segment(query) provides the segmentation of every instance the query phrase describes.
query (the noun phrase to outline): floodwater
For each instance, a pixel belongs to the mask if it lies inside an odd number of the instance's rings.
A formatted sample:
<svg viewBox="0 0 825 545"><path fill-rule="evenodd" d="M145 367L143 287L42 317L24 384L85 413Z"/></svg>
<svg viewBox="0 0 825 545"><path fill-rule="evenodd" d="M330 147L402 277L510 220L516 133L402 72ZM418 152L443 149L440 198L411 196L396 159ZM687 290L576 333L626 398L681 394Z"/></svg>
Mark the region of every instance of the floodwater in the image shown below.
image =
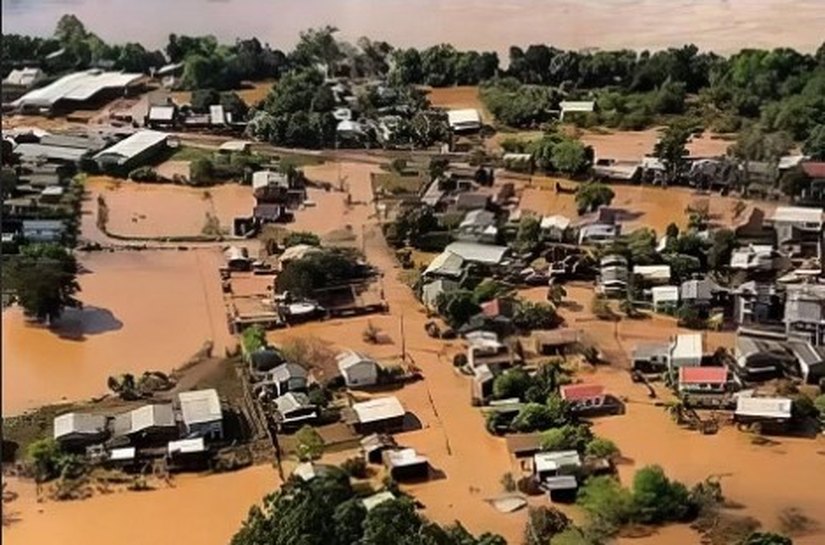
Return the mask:
<svg viewBox="0 0 825 545"><path fill-rule="evenodd" d="M112 234L133 237L189 236L201 235L209 216L217 218L222 229L231 234L234 217L250 217L255 203L251 187L234 184L225 184L208 188L197 188L167 184L150 184L116 180L100 176L87 179L86 188L90 195L87 207L91 210L86 219L96 222L97 196L103 195L110 213L106 229Z"/></svg>
<svg viewBox="0 0 825 545"><path fill-rule="evenodd" d="M352 41L364 35L400 46L428 46L446 41L464 49L495 50L505 62L509 46L548 43L565 48L616 48L657 49L689 43L726 53L746 47L768 47L787 46L811 52L822 43L825 14L820 0L572 0L509 0L503 3L492 0L284 0L177 0L173 9L163 0L109 0L105 2L89 0L6 0L2 7L2 32L50 35L62 13L74 13L93 31L109 42L139 41L156 48L165 45L168 34L212 34L229 43L236 38L254 36L279 48L291 48L302 29L330 24L340 28L342 37Z"/></svg>
<svg viewBox="0 0 825 545"><path fill-rule="evenodd" d="M181 475L175 478L173 487L144 492L123 492L97 496L79 501L38 503L34 483L9 479L8 489L20 495L17 499L3 506L4 515L16 520L2 529L2 541L8 545L102 545L112 543L113 537L118 545L144 545L148 543L164 544L173 543L207 545L226 545L245 519L250 507L280 486L277 474L270 466L256 466L238 472L206 476Z"/></svg>
<svg viewBox="0 0 825 545"><path fill-rule="evenodd" d="M229 341L217 269L222 264L219 250L200 249L187 252L155 251L80 254L80 263L87 272L78 276L84 310L68 310L55 331L27 323L18 308L7 309L2 316L2 412L5 417L39 406L64 400L82 400L105 393L107 376L125 372L140 373L146 370L170 371L184 363L200 349L205 341L213 341L216 353L222 354Z"/></svg>
<svg viewBox="0 0 825 545"><path fill-rule="evenodd" d="M653 228L661 237L670 223L676 223L682 230L687 226L689 218L685 212L686 206L707 203L711 224L729 227L747 219L754 208L758 208L768 216L775 207L776 203L745 201L746 207L737 217L735 207L738 199L731 197L722 197L717 194L702 194L688 188L674 187L665 188L650 186L612 184L611 189L616 193L610 207L624 211L623 230L628 231L641 227ZM542 215L561 214L574 219L578 217L574 192L557 193L554 189L556 180L569 187L570 182L553 178L533 177L534 182L523 189L520 207L524 210L529 210ZM516 188L523 184L516 182Z"/></svg>

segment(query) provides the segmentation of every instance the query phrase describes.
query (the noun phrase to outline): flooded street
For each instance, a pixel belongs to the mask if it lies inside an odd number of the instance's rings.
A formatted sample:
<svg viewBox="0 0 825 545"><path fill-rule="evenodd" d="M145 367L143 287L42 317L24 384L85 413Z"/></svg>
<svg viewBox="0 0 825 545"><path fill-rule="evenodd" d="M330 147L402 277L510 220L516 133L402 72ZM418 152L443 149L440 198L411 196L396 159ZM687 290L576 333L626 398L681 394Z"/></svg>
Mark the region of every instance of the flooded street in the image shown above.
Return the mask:
<svg viewBox="0 0 825 545"><path fill-rule="evenodd" d="M215 354L222 354L230 339L226 324L217 271L223 258L219 250L198 250L189 252L155 251L80 254L80 263L87 272L78 276L84 310L68 310L54 331L26 323L19 308L7 309L2 316L2 342L3 416L12 415L45 404L68 400L84 400L107 392L106 381L110 375L127 372L138 373L148 370L170 371L188 360L209 340L215 343Z"/></svg>
<svg viewBox="0 0 825 545"><path fill-rule="evenodd" d="M795 0L791 3L780 0L597 0L512 0L497 2L490 0L348 0L278 0L218 1L178 0L173 11L161 0L146 0L142 2L73 0L70 9L105 41L139 41L150 47L163 47L172 28L177 34L213 34L226 43L252 36L279 48L292 48L302 29L330 24L340 28L342 37L353 41L364 35L400 46L424 47L447 42L460 49L495 50L506 65L509 46L547 43L563 48L612 48L657 49L691 43L726 54L744 47L792 47L811 52L821 44L825 17L820 0ZM11 0L3 3L3 31L50 36L59 17L69 10L64 2ZM163 24L157 24L156 14L163 10Z"/></svg>
<svg viewBox="0 0 825 545"><path fill-rule="evenodd" d="M2 540L5 545L110 545L114 535L118 545L135 545L179 543L205 545L226 545L245 519L250 507L280 485L276 471L268 466L257 466L237 472L207 476L177 476L173 487L144 492L114 493L80 501L38 503L34 484L11 479L7 488L20 495L17 499L4 506L4 511L16 521L2 528Z"/></svg>

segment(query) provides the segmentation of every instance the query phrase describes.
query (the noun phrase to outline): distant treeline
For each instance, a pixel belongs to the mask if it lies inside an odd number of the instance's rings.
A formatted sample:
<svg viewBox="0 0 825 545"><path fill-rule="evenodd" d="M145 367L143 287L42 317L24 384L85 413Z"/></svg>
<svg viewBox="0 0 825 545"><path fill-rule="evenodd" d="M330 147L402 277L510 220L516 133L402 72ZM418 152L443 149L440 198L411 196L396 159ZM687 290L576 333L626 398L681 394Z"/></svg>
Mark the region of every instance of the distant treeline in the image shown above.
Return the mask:
<svg viewBox="0 0 825 545"><path fill-rule="evenodd" d="M597 99L597 113L577 115L576 123L640 129L662 121L661 116L690 115L702 126L723 132L736 131L751 121L759 121L766 131L784 131L800 142L810 136L815 127L825 124L825 43L812 55L785 48L771 50L745 49L729 57L701 51L693 45L653 52L624 50L587 52L567 51L545 45L510 48L508 68L504 70L496 52L459 51L447 43L424 49L395 48L386 42L360 38L355 45L338 40L334 26L304 31L292 52L275 50L253 38L220 45L213 36L188 37L171 34L163 51L149 51L139 44L109 45L87 30L77 18L68 14L59 20L53 38L35 38L10 34L3 37L2 60L3 74L26 60L43 61L49 54L63 49L63 53L45 62L52 72L104 64L116 69L147 72L168 62L183 63L182 89L235 89L245 80L273 78L322 66L329 76L385 78L391 86L431 85L440 86L484 84L482 98L501 124L516 127L538 126L551 119L561 99ZM317 108L315 101L299 99L307 115L329 108ZM296 109L274 105L269 99L266 110L280 111ZM281 100L292 101L282 93Z"/></svg>

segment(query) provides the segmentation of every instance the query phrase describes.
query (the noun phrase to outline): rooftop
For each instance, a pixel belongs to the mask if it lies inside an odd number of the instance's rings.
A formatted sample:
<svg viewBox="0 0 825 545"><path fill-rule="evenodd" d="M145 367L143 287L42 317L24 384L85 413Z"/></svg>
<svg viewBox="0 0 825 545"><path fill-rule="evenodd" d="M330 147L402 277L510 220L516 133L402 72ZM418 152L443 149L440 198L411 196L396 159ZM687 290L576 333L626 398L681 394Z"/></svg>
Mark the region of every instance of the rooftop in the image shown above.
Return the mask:
<svg viewBox="0 0 825 545"><path fill-rule="evenodd" d="M679 384L723 384L727 382L727 376L728 372L726 367L681 367L679 370Z"/></svg>
<svg viewBox="0 0 825 545"><path fill-rule="evenodd" d="M115 419L115 430L117 434L128 434L135 433L155 427L174 427L176 424L173 410L171 404L149 404L119 415Z"/></svg>
<svg viewBox="0 0 825 545"><path fill-rule="evenodd" d="M394 494L389 491L383 491L364 498L361 500L362 504L366 510L368 512L378 505L387 501L391 501L396 499Z"/></svg>
<svg viewBox="0 0 825 545"><path fill-rule="evenodd" d="M428 459L425 457L417 453L415 449L411 448L404 448L404 449L384 451L383 456L386 464L390 467L405 467L422 464L428 464Z"/></svg>
<svg viewBox="0 0 825 545"><path fill-rule="evenodd" d="M94 435L101 433L105 431L106 423L106 417L101 415L96 415L84 413L68 413L58 416L54 420L54 438L57 439L73 434Z"/></svg>
<svg viewBox="0 0 825 545"><path fill-rule="evenodd" d="M463 271L464 260L460 255L446 250L433 259L423 274L438 274L457 277L461 275Z"/></svg>
<svg viewBox="0 0 825 545"><path fill-rule="evenodd" d="M823 210L819 208L796 207L790 206L778 206L769 220L774 222L797 223L815 223L822 224L823 220Z"/></svg>
<svg viewBox="0 0 825 545"><path fill-rule="evenodd" d="M309 398L306 394L293 392L289 392L275 399L275 404L279 413L284 415L296 410L311 406Z"/></svg>
<svg viewBox="0 0 825 545"><path fill-rule="evenodd" d="M652 297L654 302L678 302L679 298L679 286L659 286L651 288Z"/></svg>
<svg viewBox="0 0 825 545"><path fill-rule="evenodd" d="M44 87L33 90L12 103L15 107L28 105L39 106L51 106L61 100L85 101L91 98L99 92L106 89L126 87L135 83L144 76L136 73L104 72L97 70L88 70L69 74Z"/></svg>
<svg viewBox="0 0 825 545"><path fill-rule="evenodd" d="M169 442L168 445L168 455L181 454L187 454L205 452L206 450L205 442L203 437L198 437L198 438L178 440Z"/></svg>
<svg viewBox="0 0 825 545"><path fill-rule="evenodd" d="M808 177L816 179L820 179L825 178L825 162L819 161L821 162L806 162L802 163L801 167L803 171Z"/></svg>
<svg viewBox="0 0 825 545"><path fill-rule="evenodd" d="M387 396L353 404L352 408L356 415L359 423L367 423L402 417L404 416L406 412L398 399L393 396Z"/></svg>
<svg viewBox="0 0 825 545"><path fill-rule="evenodd" d="M573 467L577 467L581 466L581 460L577 451L573 450L565 451L543 452L534 455L534 469L536 472L557 471L562 467L568 466Z"/></svg>
<svg viewBox="0 0 825 545"><path fill-rule="evenodd" d="M183 420L187 425L219 421L223 417L220 400L216 389L201 390L182 392L178 393Z"/></svg>
<svg viewBox="0 0 825 545"><path fill-rule="evenodd" d="M671 274L671 269L669 265L635 265L633 268L633 273L649 279L662 280L670 280Z"/></svg>
<svg viewBox="0 0 825 545"><path fill-rule="evenodd" d="M94 158L97 159L108 156L115 156L119 158L118 163L124 163L150 148L163 142L167 139L169 135L163 132L148 130L143 130L137 132L114 145L98 153Z"/></svg>
<svg viewBox="0 0 825 545"><path fill-rule="evenodd" d="M466 261L488 264L497 264L501 262L509 249L504 246L487 245L468 242L454 242L446 247L445 252L450 252L459 256Z"/></svg>
<svg viewBox="0 0 825 545"><path fill-rule="evenodd" d="M737 398L736 415L741 416L782 419L789 419L791 416L792 402L789 398L762 398L741 396Z"/></svg>
<svg viewBox="0 0 825 545"><path fill-rule="evenodd" d="M343 371L364 362L370 363L374 365L377 365L373 359L361 353L350 350L341 353L336 356L339 370Z"/></svg>
<svg viewBox="0 0 825 545"><path fill-rule="evenodd" d="M560 386L559 391L561 398L567 401L579 401L603 397L605 394L605 387L598 384L571 384Z"/></svg>
<svg viewBox="0 0 825 545"><path fill-rule="evenodd" d="M704 340L701 333L691 333L689 334L681 334L677 335L671 350L671 358L692 358L701 359L704 352Z"/></svg>
<svg viewBox="0 0 825 545"><path fill-rule="evenodd" d="M447 112L448 124L452 127L471 124L481 124L481 116L477 109L461 109L459 110L451 110Z"/></svg>
<svg viewBox="0 0 825 545"><path fill-rule="evenodd" d="M562 215L553 215L542 217L540 225L541 229L549 229L553 228L563 230L568 228L572 222L572 220Z"/></svg>

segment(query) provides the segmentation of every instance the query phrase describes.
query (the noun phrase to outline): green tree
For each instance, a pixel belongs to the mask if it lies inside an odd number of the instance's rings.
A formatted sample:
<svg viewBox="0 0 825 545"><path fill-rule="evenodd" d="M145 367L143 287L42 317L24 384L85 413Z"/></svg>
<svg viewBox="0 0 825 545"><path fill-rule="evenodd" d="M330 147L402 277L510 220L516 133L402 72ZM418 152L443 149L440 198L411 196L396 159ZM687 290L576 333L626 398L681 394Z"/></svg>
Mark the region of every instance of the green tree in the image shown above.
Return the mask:
<svg viewBox="0 0 825 545"><path fill-rule="evenodd" d="M619 449L616 444L608 439L599 437L595 437L587 443L585 450L585 455L603 458L608 458L616 456L620 453Z"/></svg>
<svg viewBox="0 0 825 545"><path fill-rule="evenodd" d="M555 407L551 407L537 403L527 403L513 420L511 425L513 430L519 432L529 432L543 430L562 425L567 422L567 413Z"/></svg>
<svg viewBox="0 0 825 545"><path fill-rule="evenodd" d="M344 57L339 42L334 38L339 29L329 25L315 29L309 29L300 33L299 40L292 54L293 60L305 66L310 66L316 62L325 65L327 76L333 76L337 62Z"/></svg>
<svg viewBox="0 0 825 545"><path fill-rule="evenodd" d="M734 232L728 229L720 229L713 233L712 245L708 253L708 264L709 268L715 271L721 271L729 266L732 254L736 246L737 242L736 236Z"/></svg>
<svg viewBox="0 0 825 545"><path fill-rule="evenodd" d="M632 494L627 489L623 488L615 478L610 476L597 476L587 480L584 486L579 489L576 503L586 511L591 518L601 521L617 530L622 525L630 521L634 512L634 503Z"/></svg>
<svg viewBox="0 0 825 545"><path fill-rule="evenodd" d="M523 541L524 545L547 545L551 539L558 534L565 531L571 526L572 522L564 513L553 507L530 507L528 510L528 519L525 528Z"/></svg>
<svg viewBox="0 0 825 545"><path fill-rule="evenodd" d="M548 296L553 304L557 306L560 305L567 296L567 292L563 285L555 283L548 288Z"/></svg>
<svg viewBox="0 0 825 545"><path fill-rule="evenodd" d="M314 233L306 231L296 231L288 233L284 240L284 246L289 247L301 244L306 245L315 246L317 247L321 245L320 237Z"/></svg>
<svg viewBox="0 0 825 545"><path fill-rule="evenodd" d="M514 291L512 287L492 279L487 278L483 280L473 289L473 296L475 303L480 304L492 300L499 297L510 297Z"/></svg>
<svg viewBox="0 0 825 545"><path fill-rule="evenodd" d="M326 250L315 254L308 255L298 260L290 261L276 278L276 287L279 293L287 291L295 297L312 297L317 289L342 285L356 279L364 278L366 273L353 256L337 250Z"/></svg>
<svg viewBox="0 0 825 545"><path fill-rule="evenodd" d="M26 453L28 459L34 466L36 478L40 482L53 478L59 474L59 467L61 459L64 454L58 442L50 438L46 438L35 441L28 445Z"/></svg>
<svg viewBox="0 0 825 545"><path fill-rule="evenodd" d="M319 459L323 453L324 447L324 441L318 432L310 426L306 425L295 433L296 445L296 454L301 461L309 461Z"/></svg>
<svg viewBox="0 0 825 545"><path fill-rule="evenodd" d="M481 309L475 301L473 292L466 290L455 290L450 292L440 294L436 300L436 306L440 315L443 316L451 327L457 328L466 323L473 316L479 313Z"/></svg>
<svg viewBox="0 0 825 545"><path fill-rule="evenodd" d="M367 513L362 502L358 499L352 498L337 505L334 510L333 517L336 539L337 537L339 543L358 543L363 535L363 529L362 525Z"/></svg>
<svg viewBox="0 0 825 545"><path fill-rule="evenodd" d="M586 446L592 441L593 435L588 426L568 424L557 428L553 428L543 432L541 435L541 449L547 451L555 451L572 450L583 451Z"/></svg>
<svg viewBox="0 0 825 545"><path fill-rule="evenodd" d="M416 513L412 502L405 499L401 499L383 502L371 510L367 515L363 523L363 538L361 543L365 545L393 545L403 541L405 537L417 535L422 526L422 520Z"/></svg>
<svg viewBox="0 0 825 545"><path fill-rule="evenodd" d="M788 537L775 533L754 532L741 542L741 545L793 545L793 541Z"/></svg>
<svg viewBox="0 0 825 545"><path fill-rule="evenodd" d="M691 132L688 127L678 124L671 124L664 132L654 148L654 155L661 160L665 167L665 176L667 184L675 182L683 170L688 155L687 144L690 138Z"/></svg>
<svg viewBox="0 0 825 545"><path fill-rule="evenodd" d="M819 412L819 416L821 420L825 422L825 394L823 394L814 399L814 405Z"/></svg>
<svg viewBox="0 0 825 545"><path fill-rule="evenodd" d="M58 318L66 307L79 307L79 302L74 296L80 289L76 279L78 268L74 255L60 245L54 244L31 244L22 247L19 255L7 258L2 270L4 288L14 293L18 302L23 308L26 314L39 320L51 322Z"/></svg>
<svg viewBox="0 0 825 545"><path fill-rule="evenodd" d="M818 125L811 130L810 134L806 140L803 147L803 152L808 155L814 160L821 161L825 161L825 123Z"/></svg>
<svg viewBox="0 0 825 545"><path fill-rule="evenodd" d="M576 174L582 171L587 165L587 157L584 145L575 140L570 139L566 139L552 146L552 163L557 170L568 175Z"/></svg>
<svg viewBox="0 0 825 545"><path fill-rule="evenodd" d="M542 329L550 329L558 326L561 320L556 311L555 306L549 303L525 301L519 301L513 317L513 324L517 327L523 330Z"/></svg>
<svg viewBox="0 0 825 545"><path fill-rule="evenodd" d="M506 399L515 398L523 400L527 391L532 386L532 379L524 370L518 368L504 371L494 379L493 386L493 396L497 399Z"/></svg>
<svg viewBox="0 0 825 545"><path fill-rule="evenodd" d="M519 226L514 245L516 252L532 252L539 246L541 234L540 221L536 216L525 216L519 220Z"/></svg>
<svg viewBox="0 0 825 545"><path fill-rule="evenodd" d="M660 466L648 466L636 471L633 482L633 501L636 519L644 523L657 523L683 520L689 512L689 492L683 484L668 479Z"/></svg>
<svg viewBox="0 0 825 545"><path fill-rule="evenodd" d="M615 195L612 189L605 184L593 182L589 182L580 186L577 190L575 200L576 200L577 210L580 215L593 211L604 205L609 205L612 201Z"/></svg>

